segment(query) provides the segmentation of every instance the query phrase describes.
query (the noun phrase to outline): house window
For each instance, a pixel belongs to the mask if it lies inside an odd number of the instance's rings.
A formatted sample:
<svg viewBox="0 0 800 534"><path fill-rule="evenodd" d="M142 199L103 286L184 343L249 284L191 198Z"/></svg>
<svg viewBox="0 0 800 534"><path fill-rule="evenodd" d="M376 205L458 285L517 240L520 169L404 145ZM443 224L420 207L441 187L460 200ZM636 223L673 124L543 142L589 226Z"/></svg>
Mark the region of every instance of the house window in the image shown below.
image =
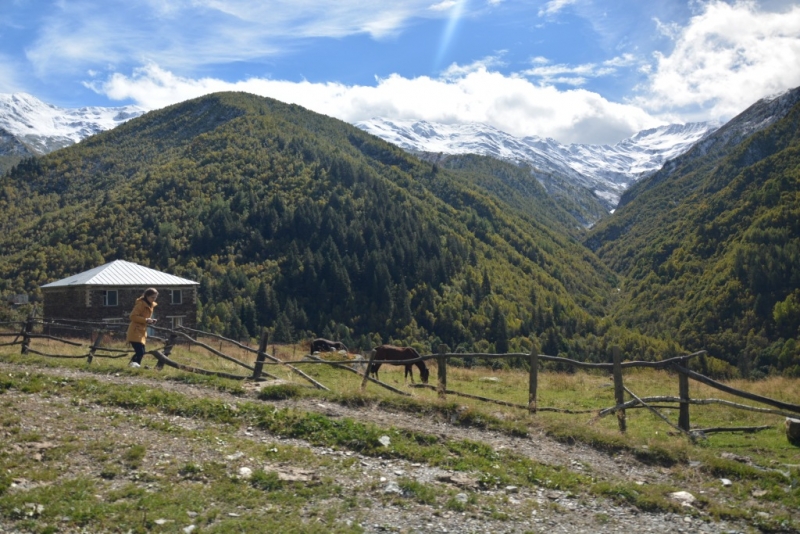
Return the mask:
<svg viewBox="0 0 800 534"><path fill-rule="evenodd" d="M179 289L172 289L174 290L170 290L171 296L171 304L178 305L178 304L182 304L182 291Z"/></svg>
<svg viewBox="0 0 800 534"><path fill-rule="evenodd" d="M185 316L172 316L168 318L171 320L171 328L173 329L179 326L183 326L183 321Z"/></svg>
<svg viewBox="0 0 800 534"><path fill-rule="evenodd" d="M104 290L103 293L103 306L118 306L118 290Z"/></svg>

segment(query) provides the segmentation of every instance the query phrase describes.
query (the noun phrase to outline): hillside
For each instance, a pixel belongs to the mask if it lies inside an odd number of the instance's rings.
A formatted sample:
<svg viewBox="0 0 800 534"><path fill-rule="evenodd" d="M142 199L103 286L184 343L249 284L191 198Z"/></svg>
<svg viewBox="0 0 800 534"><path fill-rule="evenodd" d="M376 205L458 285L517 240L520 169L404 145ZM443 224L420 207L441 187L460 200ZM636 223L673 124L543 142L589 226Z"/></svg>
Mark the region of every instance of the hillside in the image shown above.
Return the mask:
<svg viewBox="0 0 800 534"><path fill-rule="evenodd" d="M616 316L626 325L637 328L644 333L674 339L689 349L708 349L711 354L738 365L744 374L782 371L793 375L800 374L800 349L796 343L800 321L800 167L800 90L795 90L772 101L758 103L651 178L636 187L613 217L599 224L585 242L625 280Z"/></svg>
<svg viewBox="0 0 800 534"><path fill-rule="evenodd" d="M420 160L352 126L298 107L246 94L222 93L193 100L145 115L75 145L35 160L26 160L0 180L0 210L9 215L0 224L0 291L37 293L37 286L118 258L165 270L199 281L201 325L235 336L253 336L265 325L279 341L315 334L345 339L357 346L370 346L380 340L496 349L526 348L529 337L536 337L546 352L593 358L605 357L606 344L616 339L648 353L678 350L674 344L657 343L611 329L605 318L617 277L577 241L572 230L559 229L556 221L573 220L562 210L541 200L537 212L526 211L532 193L506 188L498 196L496 179L475 180L469 173L455 172Z"/></svg>
<svg viewBox="0 0 800 534"><path fill-rule="evenodd" d="M355 124L360 128L415 154L422 153L454 155L479 154L526 165L537 170L536 178L542 181L551 192L569 189L557 183L562 181L571 186L579 202L584 203L588 193L598 205L604 206L606 212L615 208L622 193L632 184L658 170L667 161L685 152L693 145L718 127L717 123L700 123L674 124L642 131L613 145L571 144L565 145L553 139L534 136L516 137L483 123L451 124L433 123L422 120L404 120L375 118ZM591 225L598 220L590 210L583 213ZM547 180L552 175L556 180Z"/></svg>

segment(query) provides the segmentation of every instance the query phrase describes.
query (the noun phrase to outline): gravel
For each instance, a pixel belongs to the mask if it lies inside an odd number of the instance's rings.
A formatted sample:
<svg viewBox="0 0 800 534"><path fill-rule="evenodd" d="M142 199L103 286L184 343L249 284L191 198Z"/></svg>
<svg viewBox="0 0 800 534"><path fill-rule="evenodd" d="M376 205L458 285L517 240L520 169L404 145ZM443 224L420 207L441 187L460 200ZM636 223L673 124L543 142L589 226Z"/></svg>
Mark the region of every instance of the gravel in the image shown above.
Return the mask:
<svg viewBox="0 0 800 534"><path fill-rule="evenodd" d="M685 514L645 512L584 493L577 495L559 490L510 486L488 490L477 488L475 477L419 463L360 455L353 451L313 446L301 440L283 439L252 427L241 427L235 434L237 439L261 443L283 443L312 450L315 455L333 460L324 475L337 477L336 482L357 496L359 505L337 519L344 524L360 524L367 533L511 533L544 532L549 533L731 533L751 531L744 523L716 522L695 511ZM244 474L260 466L242 453L232 451L222 438L210 446L207 440L177 438L174 434L154 430L154 425L120 429L108 423L132 412L120 408L90 405L72 399L8 390L2 400L19 412L23 432L43 434L41 445L67 431L79 442L89 444L104 440L147 443L147 461L139 470L157 479L166 466L208 462L226 462L232 474ZM347 417L385 427L407 428L456 440L467 439L488 444L497 450L507 449L540 462L591 475L597 480L633 480L640 484L672 483L669 469L642 464L626 454L611 456L581 444L569 445L553 440L535 429L526 439L467 427L368 407L358 408L340 406L312 399L296 399L273 402L278 406L322 413L330 417ZM121 384L140 384L173 391L189 396L216 398L236 405L242 398L202 387L132 375L100 375L69 368L43 368L36 371L59 377L90 378ZM420 503L401 489L404 479L432 485L462 505L474 498L475 506L466 506L465 512ZM231 433L213 422L140 411L140 416L191 431ZM88 455L71 455L68 468L71 476L101 477L102 467ZM0 373L30 373L29 367L0 362ZM16 478L12 491L30 489L34 483ZM191 532L191 518L183 525L175 525L175 531ZM127 479L111 480L111 488L131 482ZM0 518L0 532L14 532L12 525L4 525ZM32 446L29 454L42 454Z"/></svg>

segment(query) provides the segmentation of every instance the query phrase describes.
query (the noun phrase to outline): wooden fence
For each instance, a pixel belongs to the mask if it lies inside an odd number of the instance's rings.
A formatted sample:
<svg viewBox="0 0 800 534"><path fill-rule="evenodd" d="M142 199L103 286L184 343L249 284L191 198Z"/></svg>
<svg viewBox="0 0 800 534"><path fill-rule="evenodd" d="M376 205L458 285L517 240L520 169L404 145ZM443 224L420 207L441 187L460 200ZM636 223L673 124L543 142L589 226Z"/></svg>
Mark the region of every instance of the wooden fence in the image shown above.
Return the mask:
<svg viewBox="0 0 800 534"><path fill-rule="evenodd" d="M794 417L800 412L800 405L788 403L733 388L689 369L688 361L706 352L701 351L656 362L638 361L623 361L619 347L612 348L612 363L591 363L540 354L535 349L529 353L487 354L445 353L446 346L441 345L437 354L423 355L416 359L399 361L382 361L381 364L405 365L435 360L438 371L438 382L436 386L419 384L415 386L436 389L439 399L444 400L450 395L462 396L486 402L525 409L531 413L550 411L570 414L595 413L600 417L615 413L620 431L625 432L627 427L626 409L647 408L672 427L693 440L708 433L731 431L757 431L770 427L721 427L701 429L690 429L690 405L722 404L737 409ZM263 369L269 366L284 366L319 389L330 390L297 367L301 365L327 365L362 375L361 390L365 389L369 381L396 393L407 397L411 394L369 376L375 354L373 350L369 360L362 360L363 371L359 372L346 362L325 360L313 355L306 355L303 360L287 362L267 352L268 337L265 332L261 337L258 349L254 349L234 340L215 334L181 326L173 330L159 327L152 327L157 333L163 333L165 337L149 337L164 342L164 347L146 352L157 359L156 370L168 366L188 372L239 380L262 380L276 377ZM473 395L447 389L447 368L449 359L470 357L488 359L526 358L529 364L529 387L527 405ZM541 361L549 361L583 369L605 370L613 375L615 405L601 410L572 410L538 406L538 370ZM15 337L12 342L0 343L1 346L21 345L21 353L57 358L86 358L88 364L95 358L121 358L130 356L133 351L102 347L104 335L114 332L114 326L102 323L81 322L82 328L91 327L95 329L94 340L89 346L47 334L33 332L36 325L64 327L63 324L39 321L32 316L25 322L0 323L0 327L19 326L19 333L0 333L0 337ZM675 371L678 378L679 397L639 397L623 383L623 369L650 368ZM179 341L203 348L215 356L246 369L249 373L242 375L205 369L176 362L170 358L171 351ZM690 397L689 378L729 394L774 407L761 408L718 399L694 399ZM31 347L31 341L40 337L88 349L86 354L76 356L44 353ZM250 364L228 355L199 340L200 335L236 346L255 355L255 365ZM679 413L677 425L659 411L665 403L678 403ZM626 401L625 392L633 399Z"/></svg>

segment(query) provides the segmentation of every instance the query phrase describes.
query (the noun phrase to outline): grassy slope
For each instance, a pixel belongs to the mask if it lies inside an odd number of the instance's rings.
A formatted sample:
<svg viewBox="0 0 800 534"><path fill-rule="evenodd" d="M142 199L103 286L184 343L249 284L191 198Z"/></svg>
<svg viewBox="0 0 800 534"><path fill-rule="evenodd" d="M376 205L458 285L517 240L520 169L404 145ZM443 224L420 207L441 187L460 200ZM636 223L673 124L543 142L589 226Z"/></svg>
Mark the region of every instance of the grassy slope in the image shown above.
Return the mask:
<svg viewBox="0 0 800 534"><path fill-rule="evenodd" d="M379 406L447 420L451 423L523 435L529 426L566 442L583 442L611 453L628 453L644 461L665 465L672 484L639 485L634 480L584 480L578 475L538 464L509 452L502 452L504 469L496 484L541 485L608 496L648 510L672 510L673 506L666 497L668 492L686 488L700 498L704 511L721 518L745 518L761 526L777 527L799 508L797 448L788 445L782 432L781 417L733 410L722 406L691 407L693 427L773 424L773 429L756 434L714 434L694 447L646 410L628 410L628 434L620 435L613 416L598 420L586 415L569 415L541 412L532 419L522 411L463 398L445 403L436 400L434 391L414 390L415 400L406 400L371 385L366 394L354 394L360 381L358 376L317 365L304 367L309 373L334 390L332 394L301 388L284 389L280 396L310 396L347 405ZM85 378L57 382L36 373L37 364L85 368L85 363L14 357L6 350L4 360L30 364L30 375L4 378L4 387L34 393L43 392L103 405L193 417L225 424L260 426L274 433L304 439L320 445L355 449L366 454L387 454L376 438L388 431L394 443L392 455L412 461L453 468L452 460L458 457L458 469L481 473L490 481L501 474L492 467L497 461L498 451L457 442L444 442L426 437L424 430L413 433L380 428L368 423L334 421L319 415L276 412L245 402L232 412L224 400L196 399L148 388L116 386ZM606 375L579 373L571 375L544 372L539 379L539 406L598 409L613 404L613 393ZM494 381L481 381L488 371L451 368L448 377L448 388L523 404L527 401L526 374L517 372L493 372ZM639 395L677 395L677 379L664 372L643 371L626 373L626 385ZM797 380L776 378L760 382L733 381L730 385L799 404ZM157 380L181 380L242 394L239 383L200 377L166 369L160 373L144 370L133 374ZM178 348L175 358L208 368L234 370L230 364ZM89 370L100 376L110 372L128 373L118 361L96 360ZM734 398L694 383L691 392L693 398ZM402 368L384 368L381 376L389 383L402 387ZM269 367L270 372L302 385L302 380L283 368ZM302 347L284 346L275 351L284 357L305 352ZM48 342L36 342L48 350L66 352ZM721 476L735 481L731 488L720 487ZM294 458L298 464L315 464L301 455ZM268 388L262 395L269 399L278 393ZM663 410L674 421L678 410ZM20 423L8 420L4 426L13 427ZM28 469L24 464L13 469Z"/></svg>

